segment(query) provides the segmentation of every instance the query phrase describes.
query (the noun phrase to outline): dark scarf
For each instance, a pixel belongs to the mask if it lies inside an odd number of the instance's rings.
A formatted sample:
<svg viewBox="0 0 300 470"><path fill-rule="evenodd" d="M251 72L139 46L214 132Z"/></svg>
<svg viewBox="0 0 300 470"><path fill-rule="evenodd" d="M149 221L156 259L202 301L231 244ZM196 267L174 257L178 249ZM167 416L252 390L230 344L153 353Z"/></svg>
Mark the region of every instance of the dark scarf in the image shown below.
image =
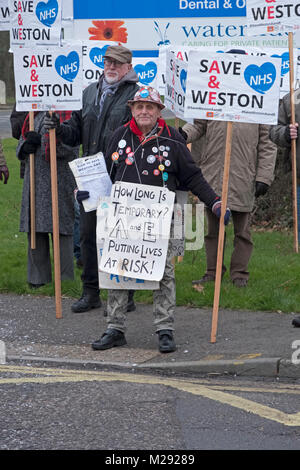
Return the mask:
<svg viewBox="0 0 300 470"><path fill-rule="evenodd" d="M50 155L49 133L45 133L44 135L45 151L45 157L46 161L49 161ZM60 121L60 123L70 119L72 111L54 111L59 115ZM24 121L22 129L22 136L26 141L26 134L28 133L29 129L29 113L28 113ZM35 116L40 112L39 111L35 112L34 113L34 117Z"/></svg>

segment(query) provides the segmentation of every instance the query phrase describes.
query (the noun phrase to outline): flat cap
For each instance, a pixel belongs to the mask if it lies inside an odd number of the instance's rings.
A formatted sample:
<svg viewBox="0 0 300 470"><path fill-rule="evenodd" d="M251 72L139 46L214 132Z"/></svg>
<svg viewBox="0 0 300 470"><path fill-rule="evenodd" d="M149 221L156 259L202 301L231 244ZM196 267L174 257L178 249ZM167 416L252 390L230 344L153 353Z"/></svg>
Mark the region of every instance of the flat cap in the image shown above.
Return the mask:
<svg viewBox="0 0 300 470"><path fill-rule="evenodd" d="M130 50L120 45L116 45L118 46L108 46L105 53L104 58L111 58L118 61L122 63L131 63L132 61L132 54Z"/></svg>

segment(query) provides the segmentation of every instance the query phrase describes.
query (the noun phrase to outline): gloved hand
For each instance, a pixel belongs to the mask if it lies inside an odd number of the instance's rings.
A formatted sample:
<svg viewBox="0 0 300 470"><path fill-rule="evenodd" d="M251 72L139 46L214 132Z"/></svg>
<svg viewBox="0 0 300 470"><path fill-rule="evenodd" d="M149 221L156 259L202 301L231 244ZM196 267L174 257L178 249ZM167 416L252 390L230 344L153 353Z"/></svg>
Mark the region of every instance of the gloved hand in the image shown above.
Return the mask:
<svg viewBox="0 0 300 470"><path fill-rule="evenodd" d="M179 132L186 141L188 137L188 134L181 128L183 127L179 127L178 130Z"/></svg>
<svg viewBox="0 0 300 470"><path fill-rule="evenodd" d="M74 191L75 199L76 199L78 203L82 203L82 202L90 197L89 191L79 190L78 189Z"/></svg>
<svg viewBox="0 0 300 470"><path fill-rule="evenodd" d="M30 154L34 154L39 146L41 145L41 135L34 131L30 131L25 134L26 139L23 145L21 150L23 155L26 156Z"/></svg>
<svg viewBox="0 0 300 470"><path fill-rule="evenodd" d="M256 198L260 196L265 195L269 188L269 187L270 186L265 183L258 181L256 181L256 187L255 196Z"/></svg>
<svg viewBox="0 0 300 470"><path fill-rule="evenodd" d="M1 167L0 165L0 180L1 182L3 177L4 184L8 184L7 183L9 176L9 171L7 166L6 165L2 165Z"/></svg>
<svg viewBox="0 0 300 470"><path fill-rule="evenodd" d="M221 215L221 206L222 202L223 201L219 200L218 201L214 203L211 210L214 215L220 219ZM231 212L229 208L227 208L224 217L224 225L226 225L229 223Z"/></svg>
<svg viewBox="0 0 300 470"><path fill-rule="evenodd" d="M54 129L56 130L56 134L59 135L61 131L60 120L58 114L54 113L53 112L51 116L49 112L47 112L44 118L44 127L47 133L50 129Z"/></svg>

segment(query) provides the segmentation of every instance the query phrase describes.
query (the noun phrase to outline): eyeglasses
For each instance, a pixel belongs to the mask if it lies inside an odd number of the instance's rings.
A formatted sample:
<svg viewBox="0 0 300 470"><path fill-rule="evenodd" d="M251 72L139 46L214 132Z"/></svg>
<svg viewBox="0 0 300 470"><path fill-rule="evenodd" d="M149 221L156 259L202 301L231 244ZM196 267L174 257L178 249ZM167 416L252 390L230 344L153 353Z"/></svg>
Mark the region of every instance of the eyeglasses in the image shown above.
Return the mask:
<svg viewBox="0 0 300 470"><path fill-rule="evenodd" d="M117 68L118 68L125 64L123 63L122 63L113 59L107 58L105 58L104 61L104 65L108 66L112 66L112 65Z"/></svg>

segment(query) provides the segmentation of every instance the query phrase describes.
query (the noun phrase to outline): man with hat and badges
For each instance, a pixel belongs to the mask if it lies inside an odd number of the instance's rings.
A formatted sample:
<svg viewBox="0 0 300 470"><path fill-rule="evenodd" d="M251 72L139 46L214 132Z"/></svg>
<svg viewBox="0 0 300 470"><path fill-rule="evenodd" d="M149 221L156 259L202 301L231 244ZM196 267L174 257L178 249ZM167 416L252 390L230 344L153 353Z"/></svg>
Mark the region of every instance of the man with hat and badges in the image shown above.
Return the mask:
<svg viewBox="0 0 300 470"><path fill-rule="evenodd" d="M159 94L156 90L148 86L144 86L138 90L133 99L127 101L131 108L132 116L130 122L118 128L113 134L105 156L108 172L113 182L117 181L165 187L174 192L179 185L196 194L219 218L221 215L221 203L220 199L208 184L202 175L201 171L195 164L183 138L174 128L168 127L166 123L161 117L161 111L164 107ZM176 304L176 297L174 267L172 263L172 241L170 240L163 278L161 279L159 289L153 292L153 303L154 323L159 339L159 351L165 353L175 351L176 347L173 335L174 312ZM108 290L107 315L107 329L100 339L91 344L94 350L102 350L126 344L125 331L126 310L125 305L127 290ZM224 222L228 223L231 212L227 209Z"/></svg>
<svg viewBox="0 0 300 470"><path fill-rule="evenodd" d="M55 113L45 118L45 125L48 129L55 128L57 137L67 145L74 146L82 144L83 156L91 156L101 151L104 155L115 129L129 121L131 116L130 109L127 103L135 94L138 88L138 77L132 66L132 54L130 50L122 46L108 46L104 56L104 72L97 82L91 84L83 92L83 104L81 110L73 112L70 120L61 124ZM82 203L86 196L86 191L77 191L76 198L80 205L80 239L83 268L81 277L83 284L83 292L81 298L72 305L72 312L84 312L101 306L100 292L99 288L96 237L96 211L85 212ZM129 291L128 301L126 301L127 311L134 310L133 291Z"/></svg>

